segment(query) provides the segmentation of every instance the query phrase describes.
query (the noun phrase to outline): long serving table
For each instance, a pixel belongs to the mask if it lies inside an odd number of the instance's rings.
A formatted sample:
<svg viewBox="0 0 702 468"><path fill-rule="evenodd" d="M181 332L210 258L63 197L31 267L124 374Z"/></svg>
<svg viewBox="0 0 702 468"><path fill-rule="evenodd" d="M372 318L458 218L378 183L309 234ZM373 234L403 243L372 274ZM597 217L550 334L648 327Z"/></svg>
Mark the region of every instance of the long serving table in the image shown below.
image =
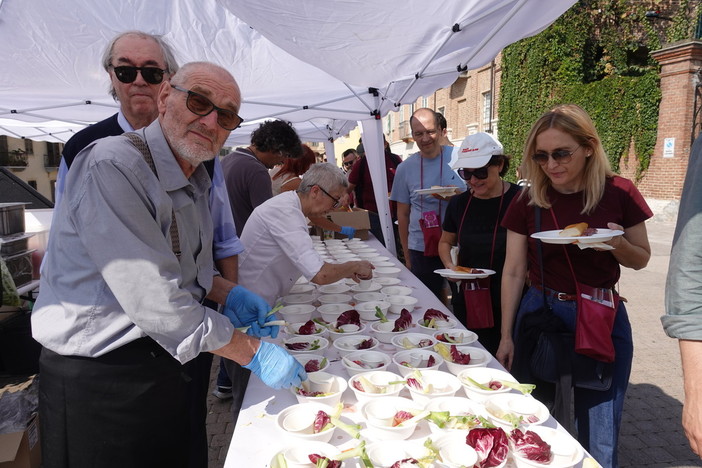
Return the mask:
<svg viewBox="0 0 702 468"><path fill-rule="evenodd" d="M280 432L276 427L275 420L279 412L288 407L298 403L296 398L290 390L272 390L253 375L249 382L225 462L225 468L240 468L269 467L274 456L285 447L294 446L296 440ZM368 246L377 250L379 254L390 258L401 270L399 277L401 284L413 288L413 294L418 300L413 312L413 324L417 322L428 308L437 309L453 317L447 307L422 284L410 271L388 252L380 242L373 238L365 241ZM349 387L343 394L342 401L346 407L342 416L359 423L358 404L355 395ZM325 371L348 379L349 375L340 362L340 356L331 344L323 354L332 363ZM354 444L347 434L337 429L329 443L343 449L349 448ZM420 440L431 434L424 421L408 440ZM554 418L550 416L542 426L554 428L567 434ZM397 351L392 344L381 344L380 350L392 355ZM493 358L487 367L503 370L505 369ZM286 335L283 329L274 342L281 344ZM373 336L368 325L364 334ZM399 396L410 396L405 388ZM387 370L397 373L392 363ZM459 390L455 396L464 396L463 390ZM479 343L475 342L471 346L483 348ZM344 466L361 466L353 463L349 463ZM457 328L465 328L458 322ZM574 466L581 467L582 461ZM444 364L440 370L446 370Z"/></svg>

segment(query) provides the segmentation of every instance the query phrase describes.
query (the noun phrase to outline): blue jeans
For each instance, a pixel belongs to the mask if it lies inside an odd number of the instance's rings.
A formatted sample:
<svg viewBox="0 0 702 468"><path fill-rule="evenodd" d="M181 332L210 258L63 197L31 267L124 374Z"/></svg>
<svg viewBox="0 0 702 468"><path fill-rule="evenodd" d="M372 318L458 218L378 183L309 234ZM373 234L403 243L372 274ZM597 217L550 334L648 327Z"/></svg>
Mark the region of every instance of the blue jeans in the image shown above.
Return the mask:
<svg viewBox="0 0 702 468"><path fill-rule="evenodd" d="M623 302L620 301L615 320L612 336L615 349L615 358L612 385L608 391L600 391L575 388L573 397L575 421L579 442L605 468L614 468L618 466L617 455L618 439L621 423L625 395L628 385L633 356L633 343L631 326ZM571 331L575 331L576 313L576 301L561 301L548 295L546 299L555 314L560 318ZM522 317L541 308L543 301L543 292L531 287L522 299L516 320L515 330L519 330L519 325ZM515 335L515 342L519 338Z"/></svg>

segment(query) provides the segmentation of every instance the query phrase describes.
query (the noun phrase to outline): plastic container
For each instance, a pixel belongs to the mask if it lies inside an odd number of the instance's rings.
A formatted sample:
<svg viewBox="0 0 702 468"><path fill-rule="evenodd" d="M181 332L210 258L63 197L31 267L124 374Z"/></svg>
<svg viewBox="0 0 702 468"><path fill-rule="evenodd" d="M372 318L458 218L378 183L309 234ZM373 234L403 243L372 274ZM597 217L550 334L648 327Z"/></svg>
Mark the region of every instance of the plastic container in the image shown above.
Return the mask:
<svg viewBox="0 0 702 468"><path fill-rule="evenodd" d="M32 254L35 250L28 250L14 255L2 257L5 262L9 272L12 277L16 287L19 288L31 282L33 278L33 273Z"/></svg>
<svg viewBox="0 0 702 468"><path fill-rule="evenodd" d="M0 255L5 256L11 256L20 253L29 249L29 240L35 233L20 233L7 236L0 236Z"/></svg>

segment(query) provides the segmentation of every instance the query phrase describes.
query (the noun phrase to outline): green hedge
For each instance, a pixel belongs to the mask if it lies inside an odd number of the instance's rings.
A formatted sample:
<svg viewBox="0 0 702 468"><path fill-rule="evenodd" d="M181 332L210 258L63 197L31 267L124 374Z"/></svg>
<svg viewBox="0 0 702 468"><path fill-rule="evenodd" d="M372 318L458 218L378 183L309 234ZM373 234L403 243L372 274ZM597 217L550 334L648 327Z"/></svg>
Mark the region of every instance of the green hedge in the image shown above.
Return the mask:
<svg viewBox="0 0 702 468"><path fill-rule="evenodd" d="M638 163L637 178L648 168L657 137L657 123L660 98L659 67L648 52L661 48L661 43L693 37L699 6L690 7L687 0L682 0L671 21L646 19L646 9L636 1L602 0L579 2L548 28L535 37L525 39L505 48L502 60L502 79L499 104L499 136L508 154L515 156L509 177L513 179L521 158L524 142L532 124L541 114L557 104L574 103L583 107L593 118L613 167L617 172L620 159L626 155L633 141Z"/></svg>

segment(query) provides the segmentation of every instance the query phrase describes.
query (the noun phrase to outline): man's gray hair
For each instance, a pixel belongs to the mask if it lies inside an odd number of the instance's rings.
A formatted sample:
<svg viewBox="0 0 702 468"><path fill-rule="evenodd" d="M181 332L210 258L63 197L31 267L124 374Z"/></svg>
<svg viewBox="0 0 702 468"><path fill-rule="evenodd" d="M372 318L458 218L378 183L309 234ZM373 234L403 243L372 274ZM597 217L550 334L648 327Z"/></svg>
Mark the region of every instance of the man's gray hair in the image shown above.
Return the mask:
<svg viewBox="0 0 702 468"><path fill-rule="evenodd" d="M318 163L313 165L302 175L302 181L297 190L298 193L308 193L312 187L316 185L328 191L332 191L339 187L348 187L349 183L345 175L339 167L331 163Z"/></svg>
<svg viewBox="0 0 702 468"><path fill-rule="evenodd" d="M115 43L122 38L128 36L134 36L145 39L151 39L158 45L161 50L165 64L166 73L172 75L177 72L179 67L171 46L159 35L154 35L139 31L134 30L121 33L113 38L107 45L103 53L102 60L102 66L109 74L109 69L112 64ZM117 101L117 95L110 79L109 94Z"/></svg>

